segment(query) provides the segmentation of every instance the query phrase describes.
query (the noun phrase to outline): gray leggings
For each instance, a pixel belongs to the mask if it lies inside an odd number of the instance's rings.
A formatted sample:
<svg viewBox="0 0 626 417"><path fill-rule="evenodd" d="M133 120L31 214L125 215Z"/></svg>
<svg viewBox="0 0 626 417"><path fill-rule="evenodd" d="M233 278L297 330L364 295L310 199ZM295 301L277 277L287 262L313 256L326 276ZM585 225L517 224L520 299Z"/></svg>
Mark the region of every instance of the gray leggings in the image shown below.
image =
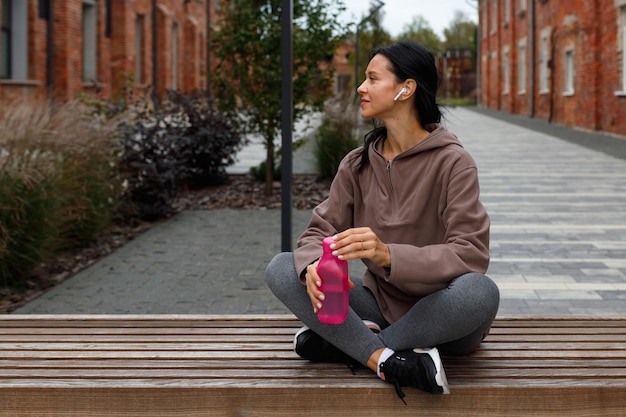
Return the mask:
<svg viewBox="0 0 626 417"><path fill-rule="evenodd" d="M352 277L356 288L350 290L350 310L344 323L338 325L324 324L318 320L305 287L298 278L292 253L286 252L275 256L266 268L266 281L273 293L307 326L323 338L365 366L374 351L387 346L395 351L436 346L445 355L467 355L474 351L488 332L497 312L499 303L499 291L495 283L485 275L477 273L469 273L452 280L448 287L422 298L399 320L391 324L384 319L371 291L364 287L360 278ZM380 325L382 330L377 336L361 320L370 320Z"/></svg>

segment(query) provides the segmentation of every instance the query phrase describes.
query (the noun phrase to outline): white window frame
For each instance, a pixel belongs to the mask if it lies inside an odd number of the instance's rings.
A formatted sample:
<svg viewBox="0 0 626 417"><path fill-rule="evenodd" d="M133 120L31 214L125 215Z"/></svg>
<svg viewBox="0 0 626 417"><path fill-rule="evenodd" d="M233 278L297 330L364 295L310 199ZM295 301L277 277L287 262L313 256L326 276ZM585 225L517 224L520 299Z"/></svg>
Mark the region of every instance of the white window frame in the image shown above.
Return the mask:
<svg viewBox="0 0 626 417"><path fill-rule="evenodd" d="M526 58L527 49L526 40L523 40L518 43L517 72L518 78L517 76L518 95L524 95L526 92L526 88L527 56Z"/></svg>
<svg viewBox="0 0 626 417"><path fill-rule="evenodd" d="M2 64L6 73L1 77L5 79L22 80L28 80L28 2L21 0L2 0L2 4L7 4L10 11L10 15L8 21L10 25L2 27L3 37L6 41L6 47L7 51L2 50Z"/></svg>
<svg viewBox="0 0 626 417"><path fill-rule="evenodd" d="M508 47L505 47L503 51L502 58L503 83L502 94L507 96L510 92L510 52Z"/></svg>
<svg viewBox="0 0 626 417"><path fill-rule="evenodd" d="M97 83L98 79L97 38L97 15L97 0L83 0L82 5L82 74L83 82L88 83Z"/></svg>
<svg viewBox="0 0 626 417"><path fill-rule="evenodd" d="M575 93L575 52L573 48L569 48L564 51L564 77L563 96L573 96Z"/></svg>

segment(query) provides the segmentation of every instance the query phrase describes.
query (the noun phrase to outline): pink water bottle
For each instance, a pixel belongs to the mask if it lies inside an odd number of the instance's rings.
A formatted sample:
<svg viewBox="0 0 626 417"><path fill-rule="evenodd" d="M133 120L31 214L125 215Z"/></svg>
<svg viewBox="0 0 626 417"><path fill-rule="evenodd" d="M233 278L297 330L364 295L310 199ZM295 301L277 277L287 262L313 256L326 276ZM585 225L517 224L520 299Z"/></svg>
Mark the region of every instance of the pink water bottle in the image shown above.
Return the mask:
<svg viewBox="0 0 626 417"><path fill-rule="evenodd" d="M349 288L348 283L348 266L347 261L341 260L332 254L330 246L334 241L332 237L327 237L323 239L323 254L317 267L317 272L321 279L321 284L320 289L325 296L325 300L322 303L322 308L318 310L318 317L321 322L329 324L341 324L345 319L348 312L348 303L349 299L348 292Z"/></svg>

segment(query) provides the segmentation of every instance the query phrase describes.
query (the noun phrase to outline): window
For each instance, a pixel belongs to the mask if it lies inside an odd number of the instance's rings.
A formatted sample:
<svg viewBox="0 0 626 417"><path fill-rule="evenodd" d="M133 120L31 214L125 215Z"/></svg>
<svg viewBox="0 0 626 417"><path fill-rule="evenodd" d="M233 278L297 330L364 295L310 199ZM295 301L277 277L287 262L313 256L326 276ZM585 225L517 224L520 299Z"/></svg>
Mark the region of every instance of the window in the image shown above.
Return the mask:
<svg viewBox="0 0 626 417"><path fill-rule="evenodd" d="M510 1L512 0L504 0L504 16L503 20L505 24L505 25L509 23L510 9Z"/></svg>
<svg viewBox="0 0 626 417"><path fill-rule="evenodd" d="M520 95L525 94L526 90L526 44L527 43L523 42L518 45L518 92Z"/></svg>
<svg viewBox="0 0 626 417"><path fill-rule="evenodd" d="M171 82L171 89L178 89L178 29L178 24L174 22L172 26L171 41L171 73L172 77Z"/></svg>
<svg viewBox="0 0 626 417"><path fill-rule="evenodd" d="M570 49L565 52L565 71L564 78L565 76L564 83L564 95L574 95L574 76L575 78L574 69L574 51Z"/></svg>
<svg viewBox="0 0 626 417"><path fill-rule="evenodd" d="M542 35L540 40L539 63L539 85L540 93L544 93L549 91L548 83L549 69L549 39L547 35Z"/></svg>
<svg viewBox="0 0 626 417"><path fill-rule="evenodd" d="M1 11L1 41L0 48L2 54L0 64L0 78L11 78L11 28L11 0L2 0Z"/></svg>
<svg viewBox="0 0 626 417"><path fill-rule="evenodd" d="M485 6L481 6L481 15L480 19L481 33L483 38L486 38L488 34L488 18L487 7Z"/></svg>
<svg viewBox="0 0 626 417"><path fill-rule="evenodd" d="M83 69L82 74L84 82L97 82L97 13L96 0L83 0L82 21L82 63Z"/></svg>
<svg viewBox="0 0 626 417"><path fill-rule="evenodd" d="M620 9L621 21L621 40L622 60L621 77L622 83L621 81L622 86L621 87L623 92L626 92L626 6L622 6Z"/></svg>
<svg viewBox="0 0 626 417"><path fill-rule="evenodd" d="M522 12L526 11L527 9L527 0L519 0L519 11Z"/></svg>
<svg viewBox="0 0 626 417"><path fill-rule="evenodd" d="M135 84L140 85L144 82L143 78L144 64L144 37L145 19L143 15L138 15L136 19L135 32Z"/></svg>
<svg viewBox="0 0 626 417"><path fill-rule="evenodd" d="M498 4L497 0L492 0L491 5L491 33L495 33L497 29L498 19L498 13L497 4Z"/></svg>
<svg viewBox="0 0 626 417"><path fill-rule="evenodd" d="M350 92L350 83L352 76L348 74L337 74L336 77L335 86L336 86L335 90L335 94L338 95L345 95Z"/></svg>
<svg viewBox="0 0 626 417"><path fill-rule="evenodd" d="M502 93L506 95L510 93L510 56L509 51L507 46L503 53L503 62L502 66L503 74L503 88Z"/></svg>
<svg viewBox="0 0 626 417"><path fill-rule="evenodd" d="M0 0L2 2L1 11L2 15L1 30L1 47L2 55L0 58L0 78L20 80L26 80L28 77L28 2L20 0Z"/></svg>
<svg viewBox="0 0 626 417"><path fill-rule="evenodd" d="M38 3L38 14L39 18L45 19L49 19L50 17L50 0L39 0Z"/></svg>
<svg viewBox="0 0 626 417"><path fill-rule="evenodd" d="M110 38L112 34L112 3L111 5L112 0L105 0L105 37Z"/></svg>

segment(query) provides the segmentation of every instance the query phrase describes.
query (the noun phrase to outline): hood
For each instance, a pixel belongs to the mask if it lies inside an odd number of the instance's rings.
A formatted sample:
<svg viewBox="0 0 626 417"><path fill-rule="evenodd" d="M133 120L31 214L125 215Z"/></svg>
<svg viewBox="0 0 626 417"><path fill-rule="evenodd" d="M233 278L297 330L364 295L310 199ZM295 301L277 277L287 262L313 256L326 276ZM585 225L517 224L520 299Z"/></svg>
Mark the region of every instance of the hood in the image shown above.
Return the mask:
<svg viewBox="0 0 626 417"><path fill-rule="evenodd" d="M401 153L394 158L394 161L408 156L438 148L445 147L451 145L456 145L462 148L463 146L456 136L439 124L430 124L425 126L425 129L431 133L422 141L411 148ZM385 139L381 137L374 141L372 148L370 148L370 152L373 151L382 156L379 150L382 149L382 144Z"/></svg>

